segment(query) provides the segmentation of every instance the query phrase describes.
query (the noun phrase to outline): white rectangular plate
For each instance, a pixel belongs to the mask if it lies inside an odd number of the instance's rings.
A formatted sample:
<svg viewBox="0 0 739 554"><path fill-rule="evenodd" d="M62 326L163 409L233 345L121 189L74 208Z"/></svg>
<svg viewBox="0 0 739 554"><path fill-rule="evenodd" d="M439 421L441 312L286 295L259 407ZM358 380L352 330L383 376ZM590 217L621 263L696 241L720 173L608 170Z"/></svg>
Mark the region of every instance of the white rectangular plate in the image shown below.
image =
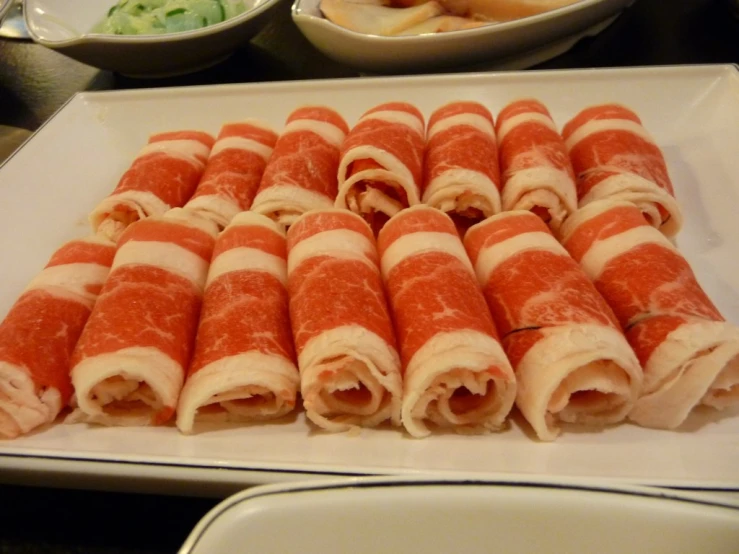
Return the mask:
<svg viewBox="0 0 739 554"><path fill-rule="evenodd" d="M588 104L618 101L634 108L664 150L686 223L677 241L704 287L728 320L739 324L739 225L735 209L739 204L739 71L730 65L716 66L454 75L84 93L76 96L0 169L0 318L5 314L23 288L64 240L87 234L86 214L111 191L151 132L194 127L216 133L223 122L257 116L280 128L290 111L302 104L319 103L334 106L352 125L363 111L383 101L406 100L415 103L427 116L439 105L458 98L482 101L495 113L515 97L534 96L546 103L559 126ZM114 488L133 482L176 485L180 492L194 491L208 483L242 485L329 474L376 474L429 472L453 475L570 478L707 489L739 490L739 412L719 417L713 410L695 413L682 432L653 431L626 424L599 432L566 431L554 444L540 444L528 437L516 422L509 431L487 436L438 435L414 441L393 430L363 430L359 436L313 434L301 415L294 422L222 429L184 437L173 428L93 428L82 425L55 425L26 437L0 443L0 470L25 479L94 477L96 486Z"/></svg>

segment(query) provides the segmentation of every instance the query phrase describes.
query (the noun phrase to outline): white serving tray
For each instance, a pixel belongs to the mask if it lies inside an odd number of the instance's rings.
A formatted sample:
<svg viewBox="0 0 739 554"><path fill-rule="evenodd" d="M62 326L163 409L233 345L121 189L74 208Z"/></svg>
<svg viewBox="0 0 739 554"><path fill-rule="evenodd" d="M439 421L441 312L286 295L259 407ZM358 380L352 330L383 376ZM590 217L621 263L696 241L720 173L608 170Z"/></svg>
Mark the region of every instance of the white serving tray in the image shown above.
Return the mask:
<svg viewBox="0 0 739 554"><path fill-rule="evenodd" d="M588 487L568 482L475 482L398 478L360 478L347 480L259 487L236 495L220 503L199 522L180 550L180 554L233 554L252 551L262 554L361 554L422 552L426 554L513 552L520 554L535 554L648 552L652 554L734 554L739 544L739 504L723 503L693 494L677 493L639 487Z"/></svg>
<svg viewBox="0 0 739 554"><path fill-rule="evenodd" d="M635 108L665 153L679 200L685 211L685 225L677 241L704 287L728 320L739 324L739 226L736 208L739 204L739 72L734 65L710 66L477 74L344 80L87 93L78 94L0 168L0 318L4 315L25 286L63 241L88 233L86 214L111 190L151 132L181 128L197 128L216 133L223 122L257 115L280 129L288 113L301 104L320 103L336 107L352 125L367 108L387 100L409 100L426 113L453 99L478 99L495 112L517 96L535 96L545 102L559 126L586 105L615 100ZM96 428L83 425L55 425L15 440L0 442L0 480L79 484L101 488L129 488L221 493L248 485L331 475L434 473L438 475L495 478L503 476L583 479L589 481L739 491L739 410L723 417L710 410L695 413L681 432L654 431L626 424L599 432L566 431L552 444L540 444L526 435L526 427L515 420L510 430L487 436L438 435L415 441L394 430L364 430L357 436L313 433L301 414L295 420L274 424L224 428L192 436L182 436L173 428Z"/></svg>

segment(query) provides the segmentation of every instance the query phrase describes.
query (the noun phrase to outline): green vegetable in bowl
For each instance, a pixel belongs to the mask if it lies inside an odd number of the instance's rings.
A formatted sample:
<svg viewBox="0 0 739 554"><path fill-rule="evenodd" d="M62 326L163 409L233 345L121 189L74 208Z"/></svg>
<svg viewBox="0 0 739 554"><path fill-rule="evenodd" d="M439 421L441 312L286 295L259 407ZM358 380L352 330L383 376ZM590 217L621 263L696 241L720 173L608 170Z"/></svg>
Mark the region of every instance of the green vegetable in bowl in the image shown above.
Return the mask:
<svg viewBox="0 0 739 554"><path fill-rule="evenodd" d="M224 21L247 10L244 0L120 0L108 10L106 17L91 30L95 33L126 35L135 35L172 33L198 29Z"/></svg>

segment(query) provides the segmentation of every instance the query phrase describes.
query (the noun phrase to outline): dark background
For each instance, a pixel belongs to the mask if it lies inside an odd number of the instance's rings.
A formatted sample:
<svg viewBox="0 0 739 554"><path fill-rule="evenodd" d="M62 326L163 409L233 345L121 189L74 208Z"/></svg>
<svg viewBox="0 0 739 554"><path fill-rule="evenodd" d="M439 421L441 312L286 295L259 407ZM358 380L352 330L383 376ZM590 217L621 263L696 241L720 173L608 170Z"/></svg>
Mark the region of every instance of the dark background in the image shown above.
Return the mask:
<svg viewBox="0 0 739 554"><path fill-rule="evenodd" d="M27 41L0 40L0 124L35 130L77 91L225 83L235 83L358 76L357 72L326 59L303 38L291 22L289 1L284 1L273 20L263 32L224 63L196 74L163 80L137 80L94 69ZM176 552L195 524L218 500L212 499L71 490L8 485L0 485L0 553L64 553L107 554ZM612 25L596 37L583 40L571 51L534 69L547 69L716 63L739 63L739 21L730 14L727 0L639 0ZM9 478L0 473L0 482L8 482Z"/></svg>
<svg viewBox="0 0 739 554"><path fill-rule="evenodd" d="M202 84L235 83L326 78L356 77L360 73L323 57L300 33L290 19L290 0L284 0L268 25L253 41L220 65L194 74L169 79L133 79L83 65L56 52L26 41L0 40L0 125L9 125L34 130L49 117L76 91L99 90ZM569 52L536 67L540 69L579 68L739 62L739 20L732 16L728 7L730 0L639 0L615 22L597 37L584 39Z"/></svg>

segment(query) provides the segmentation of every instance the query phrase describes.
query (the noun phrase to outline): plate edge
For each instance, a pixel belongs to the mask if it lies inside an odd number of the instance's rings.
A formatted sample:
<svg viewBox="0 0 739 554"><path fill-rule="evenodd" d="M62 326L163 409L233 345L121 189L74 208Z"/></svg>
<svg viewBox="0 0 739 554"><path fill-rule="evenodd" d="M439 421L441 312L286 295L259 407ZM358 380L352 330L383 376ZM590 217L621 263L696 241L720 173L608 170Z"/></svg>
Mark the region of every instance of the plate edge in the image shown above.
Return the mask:
<svg viewBox="0 0 739 554"><path fill-rule="evenodd" d="M562 77L583 75L592 76L613 76L622 75L633 76L669 74L686 74L703 72L714 73L718 76L725 75L728 69L739 74L739 65L728 63L700 64L593 68L501 71L439 74L429 74L402 76L394 75L377 75L351 78L311 79L296 81L269 81L257 83L236 83L127 89L77 92L74 96L85 102L92 102L104 99L149 99L169 96L174 93L191 96L213 91L227 92L260 91L276 90L281 91L301 90L306 88L329 88L348 84L352 86L371 86L377 84L388 86L398 84L422 84L436 81L441 83L448 82L478 80L514 80L522 78L529 79L553 79Z"/></svg>

